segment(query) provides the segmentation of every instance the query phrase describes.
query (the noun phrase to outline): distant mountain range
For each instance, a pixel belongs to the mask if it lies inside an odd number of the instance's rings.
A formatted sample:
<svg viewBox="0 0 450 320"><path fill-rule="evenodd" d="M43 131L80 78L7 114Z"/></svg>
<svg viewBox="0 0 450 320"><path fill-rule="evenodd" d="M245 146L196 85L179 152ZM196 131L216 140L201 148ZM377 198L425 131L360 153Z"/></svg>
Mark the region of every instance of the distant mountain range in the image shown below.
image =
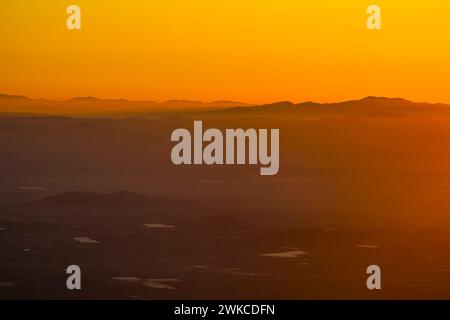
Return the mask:
<svg viewBox="0 0 450 320"><path fill-rule="evenodd" d="M135 101L124 99L102 99L94 97L77 97L67 100L60 101L43 99L33 99L19 95L0 94L0 112L5 113L34 113L49 114L72 115L91 115L120 114L124 113L135 114L146 112L166 112L183 110L184 111L193 111L217 109L221 109L246 106L247 104L238 102L223 100L208 102L181 100L170 100L162 102L150 101Z"/></svg>
<svg viewBox="0 0 450 320"><path fill-rule="evenodd" d="M221 114L229 116L246 116L250 117L255 116L286 117L284 116L295 117L299 116L302 117L352 117L356 116L361 117L392 119L393 118L418 117L433 117L450 119L450 105L439 103L434 103L413 102L406 99L368 96L362 99L331 103L304 102L295 104L288 101L277 102L269 104L253 106L243 106L234 107L219 111Z"/></svg>
<svg viewBox="0 0 450 320"><path fill-rule="evenodd" d="M373 114L382 117L399 117L408 114L420 114L434 112L442 113L442 115L450 115L450 105L439 103L435 104L409 101L401 98L393 98L369 96L362 99L331 103L304 102L295 104L288 101L283 101L260 105L251 105L244 103L224 100L209 102L182 100L169 100L164 102L146 101L132 101L124 99L101 99L94 97L78 97L63 101L59 101L40 99L32 99L19 95L0 94L0 113L19 114L40 114L82 116L110 116L127 117L153 115L160 113L168 113L175 112L179 113L194 112L218 112L228 115L254 115L295 113L312 114L318 115L325 110L329 116L336 112L340 114L355 115L363 113L367 115Z"/></svg>
<svg viewBox="0 0 450 320"><path fill-rule="evenodd" d="M450 107L450 105L440 104L435 104L415 102L400 98L377 97L369 96L362 99L331 103L304 102L295 104L289 101L282 101L269 104L260 105L248 107L240 107L240 106L228 109L229 112L243 111L250 112L256 109L259 111L274 111L278 112L283 111L297 111L303 108L311 108L326 107L330 108L335 107L344 107L361 106L372 107L376 106L381 107L396 107L427 106L443 106Z"/></svg>

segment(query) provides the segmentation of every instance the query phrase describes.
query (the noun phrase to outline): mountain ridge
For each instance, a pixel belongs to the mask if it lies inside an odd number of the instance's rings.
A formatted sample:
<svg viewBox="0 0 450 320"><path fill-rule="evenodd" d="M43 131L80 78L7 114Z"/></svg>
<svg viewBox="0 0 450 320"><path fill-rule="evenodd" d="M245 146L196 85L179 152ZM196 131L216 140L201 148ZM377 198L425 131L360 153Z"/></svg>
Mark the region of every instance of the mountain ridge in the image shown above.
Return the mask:
<svg viewBox="0 0 450 320"><path fill-rule="evenodd" d="M390 111L395 111L393 108L408 107L420 107L433 106L446 111L450 110L450 105L439 103L415 102L398 97L367 96L360 99L337 102L322 103L310 101L295 103L288 101L279 101L263 104L248 104L240 102L224 100L219 100L208 102L174 99L161 102L150 101L135 101L124 99L103 99L92 96L78 97L62 101L39 99L33 99L19 95L11 95L0 93L0 114L13 113L17 114L26 113L63 115L101 116L105 115L116 116L140 116L155 113L186 112L204 111L209 112L219 112L230 115L259 113L263 114L286 113L298 112L303 110L318 111L326 107L330 110L338 107L342 110L348 108L362 109L366 108L373 112L377 112L380 107L392 108Z"/></svg>

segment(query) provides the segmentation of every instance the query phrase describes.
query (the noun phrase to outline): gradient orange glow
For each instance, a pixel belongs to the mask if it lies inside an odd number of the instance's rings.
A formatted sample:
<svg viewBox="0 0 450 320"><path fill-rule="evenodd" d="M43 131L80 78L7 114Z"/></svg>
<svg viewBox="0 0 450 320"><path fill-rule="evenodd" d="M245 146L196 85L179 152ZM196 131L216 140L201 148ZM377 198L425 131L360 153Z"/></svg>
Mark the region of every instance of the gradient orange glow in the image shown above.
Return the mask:
<svg viewBox="0 0 450 320"><path fill-rule="evenodd" d="M398 96L418 101L450 103L450 60L450 2L439 0L377 0L311 1L289 0L164 0L146 1L81 0L65 1L43 0L7 0L0 5L0 92L57 99L90 95L105 98L118 98L166 100L176 98L202 100L226 99L258 103L279 100L303 101L312 100L323 102L358 98L369 95ZM82 9L82 31L71 31L66 28L66 7L75 2ZM369 31L366 27L366 8L371 4L378 4L382 10L382 31Z"/></svg>

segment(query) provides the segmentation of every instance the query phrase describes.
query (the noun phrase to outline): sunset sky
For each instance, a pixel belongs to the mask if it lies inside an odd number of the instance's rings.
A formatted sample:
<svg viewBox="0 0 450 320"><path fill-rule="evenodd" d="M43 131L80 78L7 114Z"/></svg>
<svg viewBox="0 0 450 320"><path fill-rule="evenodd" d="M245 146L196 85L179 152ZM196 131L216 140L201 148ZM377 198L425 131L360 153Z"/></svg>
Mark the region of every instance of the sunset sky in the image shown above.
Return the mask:
<svg viewBox="0 0 450 320"><path fill-rule="evenodd" d="M326 102L360 98L369 95L401 97L417 101L450 103L450 2L442 0L344 0L340 1L322 0L312 1L290 0L136 0L129 1L97 0L57 1L53 0L5 0L0 3L0 93L21 94L36 98L64 99L76 96L94 96L105 98L149 99L153 100L184 99L209 101L222 99L259 103L281 100ZM382 31L371 31L366 28L366 9L371 4L378 4L382 10ZM66 26L66 8L71 4L80 5L82 14L82 30L68 30Z"/></svg>

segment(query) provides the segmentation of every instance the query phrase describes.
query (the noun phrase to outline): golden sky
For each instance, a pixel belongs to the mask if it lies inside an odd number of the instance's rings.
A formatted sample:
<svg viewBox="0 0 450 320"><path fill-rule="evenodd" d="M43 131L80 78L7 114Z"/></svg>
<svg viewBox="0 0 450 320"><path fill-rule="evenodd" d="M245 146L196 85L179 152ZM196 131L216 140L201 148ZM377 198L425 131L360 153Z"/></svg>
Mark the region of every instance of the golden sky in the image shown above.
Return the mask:
<svg viewBox="0 0 450 320"><path fill-rule="evenodd" d="M312 100L322 102L359 98L369 95L402 97L418 101L441 102L450 103L450 1L440 0L314 0L131 0L127 1L103 0L2 0L0 6L0 92L42 98L64 99L75 96L95 96L103 98L118 98L163 100L170 99L216 100L223 99L257 103L280 100L303 101ZM371 4L380 5L382 12L382 31L371 31L366 28L366 9ZM71 4L80 5L82 17L82 30L68 30L66 26L66 8Z"/></svg>

